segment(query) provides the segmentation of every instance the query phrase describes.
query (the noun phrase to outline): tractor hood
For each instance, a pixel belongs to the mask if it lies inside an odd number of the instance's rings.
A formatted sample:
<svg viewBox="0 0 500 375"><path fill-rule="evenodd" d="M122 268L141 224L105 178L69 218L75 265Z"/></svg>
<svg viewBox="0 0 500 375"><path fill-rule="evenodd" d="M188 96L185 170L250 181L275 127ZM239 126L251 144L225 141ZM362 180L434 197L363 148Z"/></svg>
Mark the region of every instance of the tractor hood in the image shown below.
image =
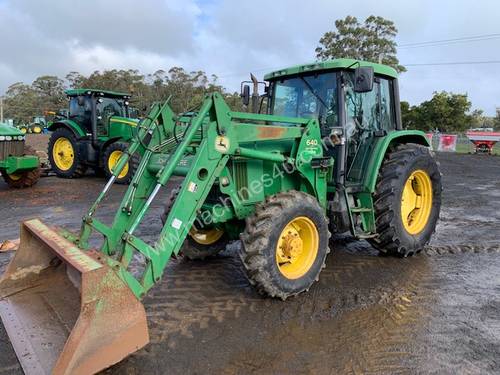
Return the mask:
<svg viewBox="0 0 500 375"><path fill-rule="evenodd" d="M0 136L24 136L24 135L20 130L15 127L12 126L5 123L0 123Z"/></svg>
<svg viewBox="0 0 500 375"><path fill-rule="evenodd" d="M119 116L113 116L110 118L110 122L123 124L126 125L134 127L136 127L139 122L139 119L136 119Z"/></svg>

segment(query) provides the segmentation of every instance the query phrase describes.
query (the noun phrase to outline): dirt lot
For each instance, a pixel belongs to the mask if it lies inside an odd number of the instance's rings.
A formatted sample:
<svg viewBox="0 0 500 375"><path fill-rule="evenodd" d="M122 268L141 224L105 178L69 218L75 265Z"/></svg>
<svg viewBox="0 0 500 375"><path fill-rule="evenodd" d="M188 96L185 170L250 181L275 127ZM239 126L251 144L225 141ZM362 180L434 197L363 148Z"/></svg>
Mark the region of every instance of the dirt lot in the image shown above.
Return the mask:
<svg viewBox="0 0 500 375"><path fill-rule="evenodd" d="M443 208L438 228L430 246L419 256L407 259L381 257L365 242L357 242L348 237L335 237L331 245L333 250L317 284L307 293L283 302L259 297L248 284L232 251L239 245L236 241L219 257L205 262L171 261L162 284L154 288L145 300L151 335L151 345L108 370L108 374L171 373L246 374L250 373L279 374L396 373L499 374L500 368L500 157L439 154L444 179ZM0 241L18 237L18 220L37 216L50 223L77 230L82 215L104 183L101 178L87 177L76 181L46 177L34 189L19 191L9 190L0 182ZM21 370L4 330L0 324L0 374L22 374ZM152 242L160 229L161 200L166 198L164 192L141 231L142 238ZM109 220L124 188L117 186L104 211ZM0 254L0 270L8 260L10 254Z"/></svg>

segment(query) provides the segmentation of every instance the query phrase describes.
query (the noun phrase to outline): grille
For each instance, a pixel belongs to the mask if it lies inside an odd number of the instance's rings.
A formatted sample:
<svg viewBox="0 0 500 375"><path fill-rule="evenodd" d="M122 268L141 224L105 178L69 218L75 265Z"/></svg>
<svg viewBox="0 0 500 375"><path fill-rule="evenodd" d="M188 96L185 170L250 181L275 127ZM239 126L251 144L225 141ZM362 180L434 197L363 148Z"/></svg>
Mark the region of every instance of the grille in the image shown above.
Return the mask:
<svg viewBox="0 0 500 375"><path fill-rule="evenodd" d="M233 164L233 173L239 197L243 200L248 200L249 196L248 186L247 163L243 161L235 161Z"/></svg>
<svg viewBox="0 0 500 375"><path fill-rule="evenodd" d="M2 160L8 157L9 156L22 156L24 153L24 141L0 141L0 160Z"/></svg>

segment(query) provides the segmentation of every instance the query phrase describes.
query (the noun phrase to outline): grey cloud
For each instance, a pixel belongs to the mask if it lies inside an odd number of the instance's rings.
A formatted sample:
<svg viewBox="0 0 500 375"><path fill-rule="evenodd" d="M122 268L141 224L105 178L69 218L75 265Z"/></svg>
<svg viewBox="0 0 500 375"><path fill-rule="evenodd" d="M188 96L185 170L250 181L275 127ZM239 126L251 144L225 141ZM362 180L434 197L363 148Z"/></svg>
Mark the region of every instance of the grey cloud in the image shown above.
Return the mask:
<svg viewBox="0 0 500 375"><path fill-rule="evenodd" d="M51 39L55 42L63 42L74 41L85 47L100 45L115 49L132 47L138 50L152 51L174 55L192 49L192 34L194 30L194 23L197 13L197 8L186 2L184 6L175 6L176 2L159 0L146 0L138 1L132 0L110 1L93 0L79 1L51 1L49 6L46 1L32 0L16 0L15 7L31 20L41 35Z"/></svg>

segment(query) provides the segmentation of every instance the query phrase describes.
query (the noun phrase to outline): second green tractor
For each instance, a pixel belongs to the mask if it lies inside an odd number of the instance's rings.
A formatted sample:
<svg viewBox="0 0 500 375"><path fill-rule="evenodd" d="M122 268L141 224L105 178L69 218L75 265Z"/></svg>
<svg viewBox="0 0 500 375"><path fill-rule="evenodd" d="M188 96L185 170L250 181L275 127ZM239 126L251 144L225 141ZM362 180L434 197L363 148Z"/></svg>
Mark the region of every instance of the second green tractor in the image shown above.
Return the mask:
<svg viewBox="0 0 500 375"><path fill-rule="evenodd" d="M69 178L81 177L89 167L98 172L103 172L107 177L111 176L111 169L126 149L134 133L138 120L131 118L131 110L129 106L130 94L96 89L75 89L65 91L69 99L69 107L66 118L60 118L52 123L48 128L52 133L49 141L48 152L49 159L52 169L58 177ZM126 184L130 182L139 162L139 154L132 156L127 165L117 179L118 183Z"/></svg>

